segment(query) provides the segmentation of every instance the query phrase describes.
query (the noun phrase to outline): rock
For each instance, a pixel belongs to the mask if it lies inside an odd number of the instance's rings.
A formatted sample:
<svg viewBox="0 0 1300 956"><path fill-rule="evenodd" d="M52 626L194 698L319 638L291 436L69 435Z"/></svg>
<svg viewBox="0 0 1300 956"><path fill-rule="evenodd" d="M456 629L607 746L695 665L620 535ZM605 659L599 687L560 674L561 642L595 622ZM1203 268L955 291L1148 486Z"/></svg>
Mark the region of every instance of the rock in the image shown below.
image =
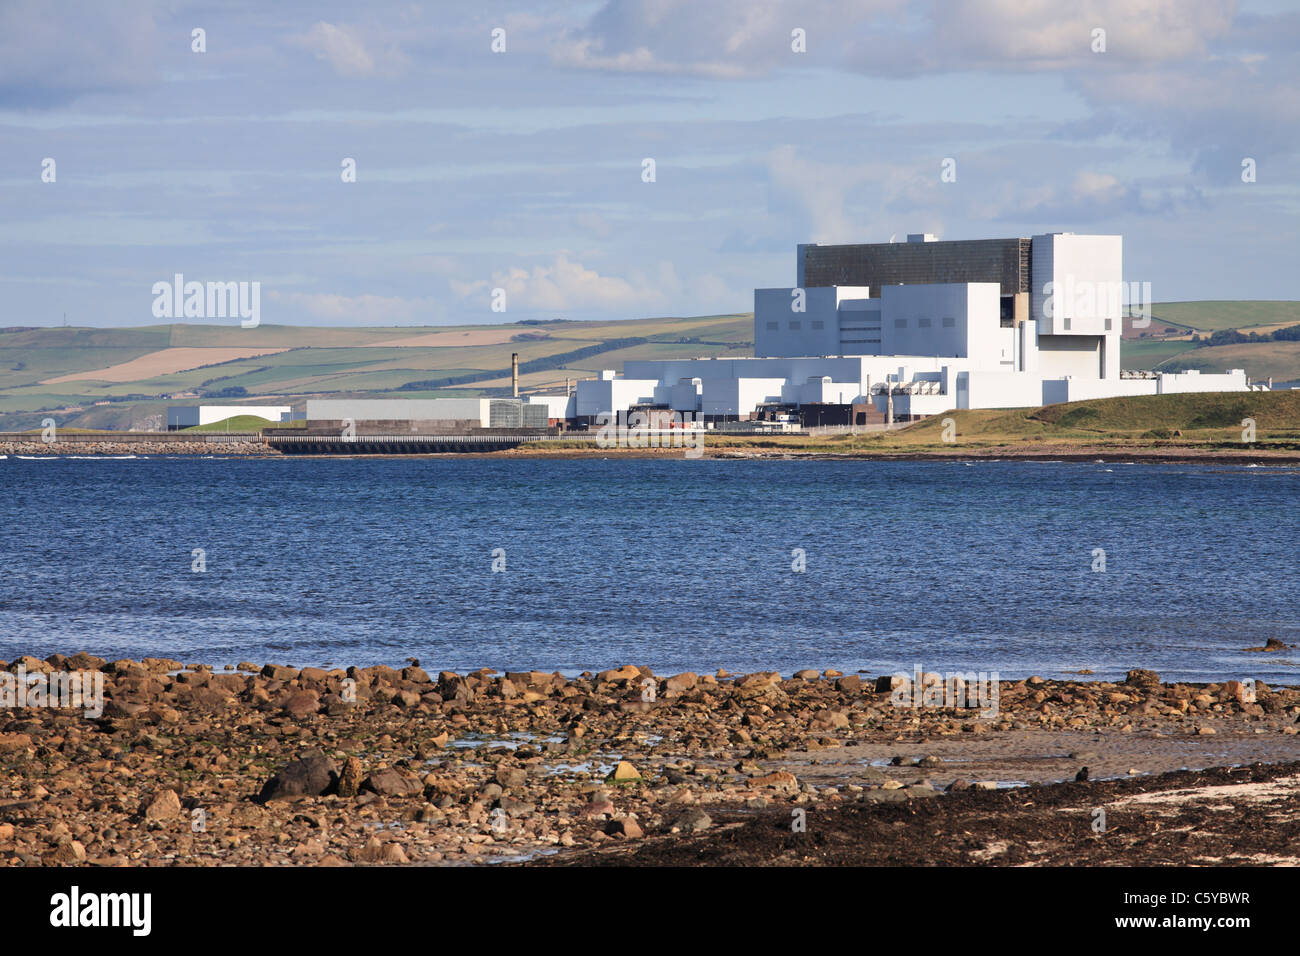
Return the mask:
<svg viewBox="0 0 1300 956"><path fill-rule="evenodd" d="M495 775L496 781L503 787L510 790L517 790L525 786L527 782L527 772L521 768L499 765Z"/></svg>
<svg viewBox="0 0 1300 956"><path fill-rule="evenodd" d="M967 780L963 778L959 778L951 782L945 789L948 792L958 792L972 790L972 784Z"/></svg>
<svg viewBox="0 0 1300 956"><path fill-rule="evenodd" d="M797 679L808 681L817 680L820 676L819 670L811 669L806 669L795 672L793 676Z"/></svg>
<svg viewBox="0 0 1300 956"><path fill-rule="evenodd" d="M903 782L891 779L886 781L881 785L881 789L886 790L895 790L902 789L904 786Z"/></svg>
<svg viewBox="0 0 1300 956"><path fill-rule="evenodd" d="M615 808L612 802L607 799L601 798L588 803L580 811L580 816L589 819L602 816L607 817L612 817L615 812Z"/></svg>
<svg viewBox="0 0 1300 956"><path fill-rule="evenodd" d="M333 761L320 754L313 754L288 764L266 782L256 799L258 803L281 799L294 799L299 797L321 795L336 786L338 778L337 768Z"/></svg>
<svg viewBox="0 0 1300 956"><path fill-rule="evenodd" d="M391 768L377 771L368 776L361 784L361 789L385 796L404 796L423 792L424 787L421 781L413 775L403 773Z"/></svg>
<svg viewBox="0 0 1300 956"><path fill-rule="evenodd" d="M686 831L702 831L708 829L712 823L711 817L704 811L698 808L691 808L677 818L673 825L675 829Z"/></svg>
<svg viewBox="0 0 1300 956"><path fill-rule="evenodd" d="M860 692L862 688L862 681L860 677L856 675L849 675L837 678L834 685L837 691L844 693L850 693L855 694ZM831 676L832 672L828 671L826 676Z"/></svg>
<svg viewBox="0 0 1300 956"><path fill-rule="evenodd" d="M612 772L606 779L607 781L618 782L625 782L638 781L643 779L632 763L624 760L620 760Z"/></svg>
<svg viewBox="0 0 1300 956"><path fill-rule="evenodd" d="M293 668L267 664L262 668L261 672L262 676L276 681L289 682L295 679L299 676L299 671Z"/></svg>
<svg viewBox="0 0 1300 956"><path fill-rule="evenodd" d="M289 716L300 719L313 715L320 709L320 696L314 691L302 691L293 694L286 700L282 708L284 713Z"/></svg>
<svg viewBox="0 0 1300 956"><path fill-rule="evenodd" d="M346 760L339 779L338 790L339 797L350 798L354 797L359 793L364 777L364 771L360 759L354 756L350 756Z"/></svg>
<svg viewBox="0 0 1300 956"><path fill-rule="evenodd" d="M606 682L617 681L639 681L643 676L641 670L637 667L633 665L626 665L621 668L603 671L597 675L598 680Z"/></svg>
<svg viewBox="0 0 1300 956"><path fill-rule="evenodd" d="M89 654L83 651L75 654L65 660L65 665L69 668L75 670L100 670L104 668L107 662L103 659Z"/></svg>
<svg viewBox="0 0 1300 956"><path fill-rule="evenodd" d="M16 831L13 825L8 823L0 824L0 842L7 842L13 839Z"/></svg>
<svg viewBox="0 0 1300 956"><path fill-rule="evenodd" d="M169 789L160 792L141 806L141 813L146 819L162 821L174 819L180 815L182 808L180 800L175 791Z"/></svg>
<svg viewBox="0 0 1300 956"><path fill-rule="evenodd" d="M1212 727L1204 725L1197 727L1196 732L1199 735L1216 735L1216 730Z"/></svg>
<svg viewBox="0 0 1300 956"><path fill-rule="evenodd" d="M695 688L699 679L697 674L692 672L685 672L669 678L665 681L665 692L669 694L678 694Z"/></svg>
<svg viewBox="0 0 1300 956"><path fill-rule="evenodd" d="M32 745L32 741L30 735L23 733L0 733L0 753L12 753L25 750Z"/></svg>
<svg viewBox="0 0 1300 956"><path fill-rule="evenodd" d="M944 763L943 759L935 755L927 755L917 762L917 767L927 768L931 768L940 766Z"/></svg>
<svg viewBox="0 0 1300 956"><path fill-rule="evenodd" d="M66 865L79 863L85 861L86 853L84 845L76 840L65 837L60 839L48 856L50 862L60 865Z"/></svg>
<svg viewBox="0 0 1300 956"><path fill-rule="evenodd" d="M1136 669L1128 671L1124 683L1131 686L1141 686L1158 685L1160 682L1157 673L1150 670Z"/></svg>
<svg viewBox="0 0 1300 956"><path fill-rule="evenodd" d="M353 855L356 862L373 863L385 863L396 864L410 862L400 844L381 842L378 837L371 837L363 847Z"/></svg>
<svg viewBox="0 0 1300 956"><path fill-rule="evenodd" d="M751 787L760 788L770 788L789 793L794 793L798 791L799 787L797 779L793 774L787 771L779 770L763 776L750 778L748 782Z"/></svg>
<svg viewBox="0 0 1300 956"><path fill-rule="evenodd" d="M974 790L985 791L994 791L998 789L997 783L994 781L979 781L974 784Z"/></svg>
<svg viewBox="0 0 1300 956"><path fill-rule="evenodd" d="M609 821L604 828L604 832L611 836L622 836L629 839L640 839L644 834L642 829L635 819L628 817L618 817Z"/></svg>
<svg viewBox="0 0 1300 956"><path fill-rule="evenodd" d="M866 791L858 798L861 802L874 803L889 803L906 801L907 797L901 785L892 788L888 787Z"/></svg>
<svg viewBox="0 0 1300 956"><path fill-rule="evenodd" d="M1253 647L1244 649L1249 652L1273 652L1287 649L1290 646L1276 638L1268 638L1265 645L1261 647Z"/></svg>

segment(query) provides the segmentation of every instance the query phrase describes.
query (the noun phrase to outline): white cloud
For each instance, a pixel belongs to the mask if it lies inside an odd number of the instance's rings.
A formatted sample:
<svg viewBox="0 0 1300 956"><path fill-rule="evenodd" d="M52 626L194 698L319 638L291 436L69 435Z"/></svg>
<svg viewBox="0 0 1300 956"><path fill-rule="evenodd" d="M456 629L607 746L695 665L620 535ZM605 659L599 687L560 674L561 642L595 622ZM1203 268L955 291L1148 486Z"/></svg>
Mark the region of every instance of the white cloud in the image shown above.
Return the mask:
<svg viewBox="0 0 1300 956"><path fill-rule="evenodd" d="M708 272L683 281L670 261L660 260L647 273L636 269L626 277L603 275L561 252L549 263L510 269L492 274L492 279L467 282L451 281L452 292L469 303L480 301L486 306L493 288L505 289L507 310L552 313L602 311L622 317L661 314L670 311L686 314L702 314L712 310L744 308L750 291L738 292L717 276Z"/></svg>
<svg viewBox="0 0 1300 956"><path fill-rule="evenodd" d="M345 76L365 76L375 72L375 60L367 50L364 43L354 30L319 20L304 34L290 38L292 42L308 50L318 59L326 61L339 74Z"/></svg>
<svg viewBox="0 0 1300 956"><path fill-rule="evenodd" d="M366 294L354 296L326 293L282 293L272 290L267 297L270 302L296 308L322 324L348 326L371 325L434 324L445 316L445 305L434 298L404 298ZM265 309L265 321L274 323L277 319Z"/></svg>

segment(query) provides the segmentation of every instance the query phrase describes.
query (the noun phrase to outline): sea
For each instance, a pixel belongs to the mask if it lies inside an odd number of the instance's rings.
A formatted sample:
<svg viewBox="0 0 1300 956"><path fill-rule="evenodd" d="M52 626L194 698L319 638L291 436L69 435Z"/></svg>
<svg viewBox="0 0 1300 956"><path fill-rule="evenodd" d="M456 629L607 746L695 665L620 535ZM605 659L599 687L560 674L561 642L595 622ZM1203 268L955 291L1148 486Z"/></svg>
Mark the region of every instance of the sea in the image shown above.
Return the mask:
<svg viewBox="0 0 1300 956"><path fill-rule="evenodd" d="M1250 652L1270 638L1300 645L1300 468L1104 462L637 459L26 457L0 459L0 659L85 651L107 658L168 657L190 664L401 665L413 657L427 670L545 670L571 675L633 663L668 673L826 670L875 675L922 670L1115 679L1134 667L1156 670L1163 680L1253 679L1300 685L1300 650Z"/></svg>

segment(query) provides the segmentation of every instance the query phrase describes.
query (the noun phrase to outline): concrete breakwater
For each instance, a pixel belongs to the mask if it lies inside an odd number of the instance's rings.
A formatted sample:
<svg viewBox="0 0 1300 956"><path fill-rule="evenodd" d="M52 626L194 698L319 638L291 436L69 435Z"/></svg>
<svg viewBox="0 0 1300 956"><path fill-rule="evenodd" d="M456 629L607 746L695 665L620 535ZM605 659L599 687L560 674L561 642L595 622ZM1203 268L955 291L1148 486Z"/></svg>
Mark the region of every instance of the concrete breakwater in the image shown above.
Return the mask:
<svg viewBox="0 0 1300 956"><path fill-rule="evenodd" d="M193 455L272 455L276 454L258 434L197 434L125 432L120 435L58 433L53 441L44 441L40 435L25 433L0 433L0 454L24 456L54 456Z"/></svg>

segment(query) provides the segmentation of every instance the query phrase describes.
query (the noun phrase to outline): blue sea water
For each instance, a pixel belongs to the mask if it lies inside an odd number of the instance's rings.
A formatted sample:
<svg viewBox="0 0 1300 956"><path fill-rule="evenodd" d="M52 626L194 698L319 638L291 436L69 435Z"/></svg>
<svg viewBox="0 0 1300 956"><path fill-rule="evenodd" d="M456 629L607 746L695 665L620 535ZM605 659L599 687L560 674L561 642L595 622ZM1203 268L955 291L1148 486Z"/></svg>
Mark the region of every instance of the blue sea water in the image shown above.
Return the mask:
<svg viewBox="0 0 1300 956"><path fill-rule="evenodd" d="M190 663L391 664L416 656L426 669L544 669L573 673L636 662L659 672L823 668L875 674L914 669L994 671L1012 677L1090 669L1103 678L1146 666L1166 679L1205 680L1249 677L1300 684L1300 651L1246 653L1270 637L1300 644L1297 557L1300 469L1097 463L645 460L329 459L22 459L12 456L0 463L0 659L84 650L106 657L168 656ZM494 549L504 549L505 572L493 573ZM794 549L804 549L806 571L793 571ZM1105 573L1094 571L1094 549L1105 549ZM207 571L191 570L201 547Z"/></svg>

